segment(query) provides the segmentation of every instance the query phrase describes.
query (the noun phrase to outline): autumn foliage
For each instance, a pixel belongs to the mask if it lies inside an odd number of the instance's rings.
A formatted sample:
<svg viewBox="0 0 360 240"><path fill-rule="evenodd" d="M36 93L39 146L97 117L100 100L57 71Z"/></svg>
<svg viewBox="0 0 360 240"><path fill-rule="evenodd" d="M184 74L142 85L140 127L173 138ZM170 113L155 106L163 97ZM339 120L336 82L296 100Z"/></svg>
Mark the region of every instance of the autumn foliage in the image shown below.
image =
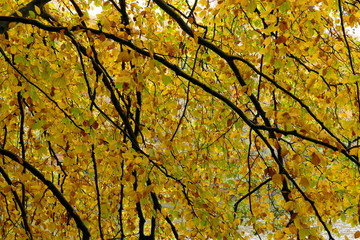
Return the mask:
<svg viewBox="0 0 360 240"><path fill-rule="evenodd" d="M358 227L360 218L360 44L353 31L360 23L360 2L353 0L267 0L150 0L146 1L124 0L3 0L0 4L0 239L248 239L259 234L270 239L342 239L334 225L338 221ZM100 7L97 12L89 11L95 6Z"/></svg>

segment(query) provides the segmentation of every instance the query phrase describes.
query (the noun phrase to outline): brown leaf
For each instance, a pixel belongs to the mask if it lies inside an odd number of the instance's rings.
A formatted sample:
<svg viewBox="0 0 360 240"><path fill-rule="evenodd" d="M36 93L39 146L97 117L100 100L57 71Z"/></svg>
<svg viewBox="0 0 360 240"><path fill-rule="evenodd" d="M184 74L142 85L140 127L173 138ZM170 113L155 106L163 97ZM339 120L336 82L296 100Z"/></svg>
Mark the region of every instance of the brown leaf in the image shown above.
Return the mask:
<svg viewBox="0 0 360 240"><path fill-rule="evenodd" d="M287 39L285 36L282 36L278 37L275 41L276 45L277 44L285 43Z"/></svg>
<svg viewBox="0 0 360 240"><path fill-rule="evenodd" d="M316 166L318 166L320 164L321 160L317 153L314 152L314 154L313 152L311 156L312 158L311 162Z"/></svg>
<svg viewBox="0 0 360 240"><path fill-rule="evenodd" d="M276 170L274 168L270 167L269 167L265 169L264 172L265 175L269 175L271 178L275 173L276 175Z"/></svg>

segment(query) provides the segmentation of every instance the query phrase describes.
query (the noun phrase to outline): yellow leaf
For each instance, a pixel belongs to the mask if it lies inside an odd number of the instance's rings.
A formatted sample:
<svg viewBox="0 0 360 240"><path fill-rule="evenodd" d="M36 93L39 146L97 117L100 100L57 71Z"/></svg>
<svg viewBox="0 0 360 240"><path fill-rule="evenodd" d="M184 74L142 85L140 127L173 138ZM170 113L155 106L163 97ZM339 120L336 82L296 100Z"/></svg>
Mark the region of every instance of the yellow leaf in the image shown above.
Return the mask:
<svg viewBox="0 0 360 240"><path fill-rule="evenodd" d="M197 42L198 44L198 37L195 33L194 31L194 38L193 38L196 44Z"/></svg>
<svg viewBox="0 0 360 240"><path fill-rule="evenodd" d="M281 150L281 156L284 157L289 153L289 150L287 148L283 147Z"/></svg>
<svg viewBox="0 0 360 240"><path fill-rule="evenodd" d="M123 62L127 62L131 61L132 57L131 54L127 53L129 52L124 51L122 52L120 52L118 56L117 61Z"/></svg>
<svg viewBox="0 0 360 240"><path fill-rule="evenodd" d="M283 176L280 174L277 173L272 176L272 180L274 183L274 184L279 186L281 185L283 180Z"/></svg>
<svg viewBox="0 0 360 240"><path fill-rule="evenodd" d="M138 164L142 162L142 158L140 157L136 157L134 161L137 165Z"/></svg>
<svg viewBox="0 0 360 240"><path fill-rule="evenodd" d="M254 0L248 0L248 7L247 5L248 9L246 9L250 12L253 12L256 8L256 1Z"/></svg>
<svg viewBox="0 0 360 240"><path fill-rule="evenodd" d="M241 93L246 93L248 91L249 87L248 85L244 85L244 87L243 85L239 91Z"/></svg>
<svg viewBox="0 0 360 240"><path fill-rule="evenodd" d="M294 201L289 201L287 202L286 202L284 207L286 211L290 211L294 209L295 203L294 205Z"/></svg>
<svg viewBox="0 0 360 240"><path fill-rule="evenodd" d="M24 16L23 15L20 11L17 10L15 11L17 16L20 17Z"/></svg>
<svg viewBox="0 0 360 240"><path fill-rule="evenodd" d="M352 75L348 78L348 82L351 83L355 83L360 81L360 76L356 75Z"/></svg>
<svg viewBox="0 0 360 240"><path fill-rule="evenodd" d="M360 231L357 231L356 233L355 231L354 238L360 238Z"/></svg>
<svg viewBox="0 0 360 240"><path fill-rule="evenodd" d="M314 76L313 79L312 77L306 87L306 90L309 90L314 84L316 80L316 79Z"/></svg>
<svg viewBox="0 0 360 240"><path fill-rule="evenodd" d="M283 232L279 230L279 231L276 232L274 238L275 239L283 239L284 235L284 233Z"/></svg>
<svg viewBox="0 0 360 240"><path fill-rule="evenodd" d="M297 229L296 226L292 225L291 226L290 224L289 229L291 233L296 234L297 233Z"/></svg>
<svg viewBox="0 0 360 240"><path fill-rule="evenodd" d="M36 13L36 14L40 15L41 13L41 9L37 6L35 4L34 9Z"/></svg>
<svg viewBox="0 0 360 240"><path fill-rule="evenodd" d="M11 22L9 25L9 27L10 29L14 27L16 24L16 22Z"/></svg>

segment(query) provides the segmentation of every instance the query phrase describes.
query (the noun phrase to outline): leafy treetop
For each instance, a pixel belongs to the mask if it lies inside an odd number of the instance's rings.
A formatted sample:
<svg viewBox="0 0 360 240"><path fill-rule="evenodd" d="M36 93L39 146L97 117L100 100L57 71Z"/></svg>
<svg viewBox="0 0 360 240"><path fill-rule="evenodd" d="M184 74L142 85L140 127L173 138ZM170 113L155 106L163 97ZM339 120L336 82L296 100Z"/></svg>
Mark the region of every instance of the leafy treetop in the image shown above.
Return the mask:
<svg viewBox="0 0 360 240"><path fill-rule="evenodd" d="M321 239L324 232L329 239L339 238L338 230L332 226L338 219L354 226L359 224L360 207L359 146L360 137L359 41L351 32L360 22L360 1L326 0L271 0L267 1L245 0L154 0L150 1L118 0L49 0L17 1L3 0L1 4L0 25L0 156L0 207L1 239L247 239L247 235L238 226L251 226L251 234L267 234L270 239ZM101 7L101 12L95 15L88 14L93 6Z"/></svg>

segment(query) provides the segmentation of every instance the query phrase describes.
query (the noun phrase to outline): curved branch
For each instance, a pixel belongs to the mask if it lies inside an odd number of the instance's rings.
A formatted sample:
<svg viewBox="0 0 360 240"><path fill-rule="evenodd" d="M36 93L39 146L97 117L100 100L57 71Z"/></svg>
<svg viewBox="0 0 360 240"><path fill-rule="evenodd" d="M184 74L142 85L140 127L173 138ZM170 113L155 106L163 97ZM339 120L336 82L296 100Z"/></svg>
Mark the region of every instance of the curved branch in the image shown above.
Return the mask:
<svg viewBox="0 0 360 240"><path fill-rule="evenodd" d="M185 22L173 9L162 0L154 0L155 3L171 17L176 21L181 29L189 35L195 39L196 38L199 45L201 45L210 49L227 62L241 86L246 86L247 84L241 74L238 68L235 64L232 56L226 53L212 43L208 41L201 37L195 36L193 32L189 26ZM271 127L270 121L268 119L265 112L256 98L252 93L249 97L251 101L260 115L264 122L267 127ZM269 130L271 138L275 138L272 130Z"/></svg>
<svg viewBox="0 0 360 240"><path fill-rule="evenodd" d="M34 0L32 1L23 7L16 11L21 13L23 17L25 17L29 16L29 12L32 11L36 14L35 7L36 6L40 8L41 8L47 3L51 1L52 0ZM0 22L0 34L5 33L9 28L9 24L12 22L10 21L3 21L5 22ZM18 14L18 13L15 12L10 15L16 17L20 16Z"/></svg>
<svg viewBox="0 0 360 240"><path fill-rule="evenodd" d="M267 179L263 182L260 184L255 188L243 196L239 199L238 199L234 205L234 215L237 211L237 209L240 202L245 199L252 194L262 187L264 185L270 181L272 179L270 178Z"/></svg>
<svg viewBox="0 0 360 240"><path fill-rule="evenodd" d="M65 198L63 195L56 187L51 181L47 180L43 174L37 169L29 163L26 161L22 159L12 152L4 149L0 148L0 154L3 155L20 164L26 169L32 173L35 176L50 189L53 194L65 208L70 216L74 219L78 228L82 231L83 235L83 240L89 240L90 238L90 233L88 229L80 217L72 206Z"/></svg>
<svg viewBox="0 0 360 240"><path fill-rule="evenodd" d="M242 77L237 67L234 63L234 60L241 60L254 70L258 74L264 77L272 83L277 87L297 101L320 125L323 129L327 132L345 149L346 149L345 145L340 141L340 139L333 134L316 116L310 109L307 105L306 105L298 98L283 88L270 78L266 75L259 71L249 62L239 57L230 55L224 52L213 44L198 36L197 39L199 44L209 48L226 61L234 73L239 82L243 86L247 85ZM195 36L191 29L180 16L175 13L163 0L154 0L155 3L170 16L177 22L181 29L189 35L194 38ZM270 123L266 116L266 114L263 110L260 104L257 100L255 96L251 94L249 97L252 102L257 110L264 121L266 127L268 127L267 131L269 131L271 137L273 137L273 131L278 132L272 128ZM338 149L336 146L335 149L340 151L348 158L357 165L360 166L360 162L356 161L346 150ZM351 62L351 55L350 60Z"/></svg>
<svg viewBox="0 0 360 240"><path fill-rule="evenodd" d="M33 239L32 233L30 228L29 225L27 215L25 208L20 199L20 198L15 190L11 189L11 191L14 197L15 202L17 203L20 209L22 219L23 219L24 228L27 234L31 240ZM12 180L10 178L3 168L0 165L0 173L3 177L9 186L12 186L13 184Z"/></svg>

